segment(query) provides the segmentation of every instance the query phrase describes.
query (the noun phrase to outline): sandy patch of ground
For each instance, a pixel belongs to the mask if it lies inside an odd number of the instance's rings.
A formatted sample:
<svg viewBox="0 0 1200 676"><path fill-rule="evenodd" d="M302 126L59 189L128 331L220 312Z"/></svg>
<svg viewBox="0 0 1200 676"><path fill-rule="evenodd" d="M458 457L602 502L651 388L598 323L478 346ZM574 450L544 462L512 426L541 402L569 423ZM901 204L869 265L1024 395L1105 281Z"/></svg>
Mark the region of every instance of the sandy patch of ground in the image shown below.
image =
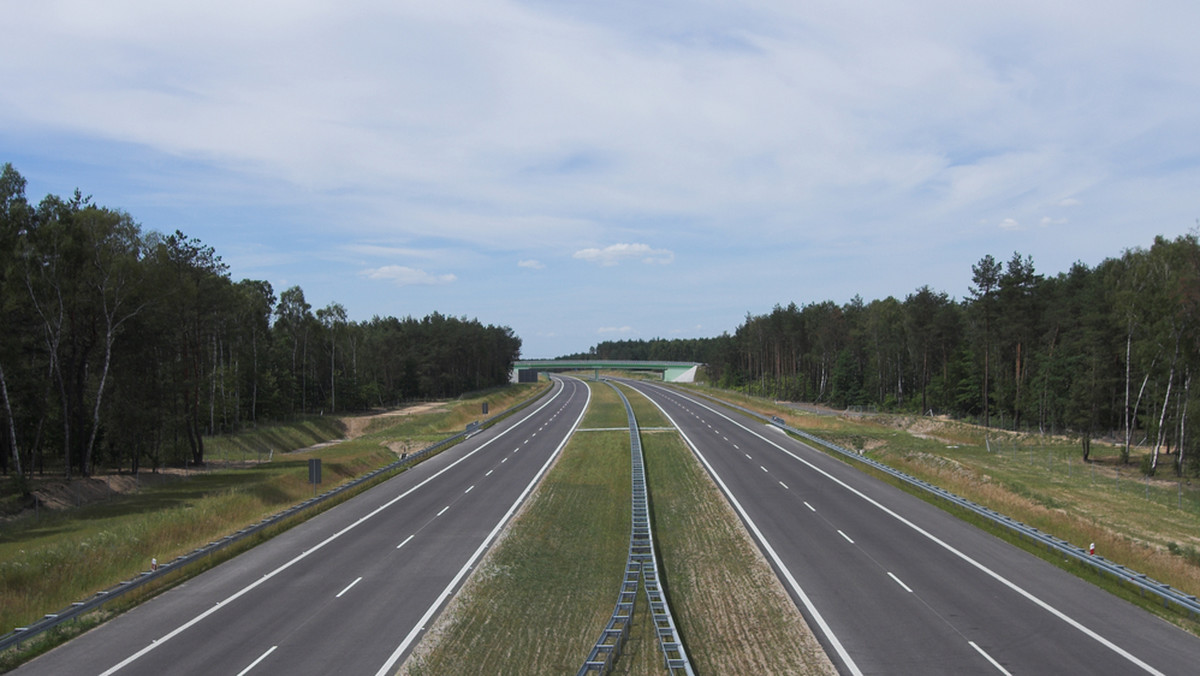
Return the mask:
<svg viewBox="0 0 1200 676"><path fill-rule="evenodd" d="M194 471L181 468L159 468L152 472L143 472L137 476L122 473L104 474L67 480L35 480L36 488L31 491L38 509L62 510L109 499L117 495L135 492L140 485L145 485L149 482L159 482ZM347 431L346 438L318 444L292 452L310 451L340 443L363 435L373 421L380 418L417 415L437 410L445 406L444 402L432 402L366 415L348 416L343 419ZM385 445L399 457L403 454L419 450L418 442L391 442ZM255 461L237 462L208 461L209 468L224 468L254 465Z"/></svg>
<svg viewBox="0 0 1200 676"><path fill-rule="evenodd" d="M363 435L373 421L381 418L417 415L431 412L445 407L445 402L431 402L406 407L401 409L385 411L380 413L349 417L343 419L347 432L347 438L353 439Z"/></svg>

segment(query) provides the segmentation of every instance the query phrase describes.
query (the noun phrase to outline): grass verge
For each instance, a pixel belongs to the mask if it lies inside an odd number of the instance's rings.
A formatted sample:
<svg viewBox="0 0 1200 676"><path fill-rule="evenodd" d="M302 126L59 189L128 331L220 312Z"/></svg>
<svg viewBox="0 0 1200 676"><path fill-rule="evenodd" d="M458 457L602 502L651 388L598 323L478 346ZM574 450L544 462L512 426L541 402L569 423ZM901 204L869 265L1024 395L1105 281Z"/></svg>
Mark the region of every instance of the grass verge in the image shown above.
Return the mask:
<svg viewBox="0 0 1200 676"><path fill-rule="evenodd" d="M386 415L370 422L370 433L337 445L301 453L280 454L285 445L307 446L327 432L340 437L343 429L332 417L299 423L287 431L260 429L247 432L244 441L230 438L218 443L218 454L258 453L263 443L276 444L272 461L225 469L170 476L143 474L144 483L136 493L115 496L100 503L59 511L45 510L5 521L0 536L0 634L24 625L148 569L151 557L165 562L314 495L307 475L307 460L313 456L323 459L323 491L396 460L391 443L422 445L414 436L446 438L471 420L480 419L481 403L487 401L494 413L532 396L546 384L500 388L438 405L436 420L420 420L409 414ZM104 611L46 634L0 656L0 671L9 669L97 623L106 617L181 580L183 576L147 588L106 606ZM266 538L267 533L206 558L204 564L189 567L184 575L192 576ZM306 514L270 531L278 532L313 515ZM347 498L325 502L323 509Z"/></svg>
<svg viewBox="0 0 1200 676"><path fill-rule="evenodd" d="M710 391L719 397L767 415L780 415L791 425L865 455L1084 548L1094 542L1099 555L1192 594L1200 594L1200 556L1195 555L1200 539L1200 489L1174 480L1149 479L1136 475L1136 465L1120 466L1116 447L1093 442L1090 462L1083 463L1077 443L1065 438L989 430L956 421L900 415L876 415L858 418L803 413L784 406L731 393ZM1200 634L1199 625L1107 577L1096 574L1090 566L1070 562L975 515L952 507L922 491L856 463L851 464L945 509L1046 560Z"/></svg>
<svg viewBox="0 0 1200 676"><path fill-rule="evenodd" d="M611 613L617 598L627 551L631 515L628 435L624 431L580 432L568 444L539 487L401 669L401 673L416 676L470 672L527 676L572 673L578 670ZM607 387L593 387L592 408L580 427L601 427L619 400Z"/></svg>
<svg viewBox="0 0 1200 676"><path fill-rule="evenodd" d="M477 673L534 675L576 673L609 618L620 587L630 534L630 478L628 433L623 431L579 431L526 505L399 671L408 676L435 676L462 673L466 664ZM666 590L679 627L699 673L833 674L833 668L791 601L731 509L675 433L643 433L652 510ZM643 592L639 594L629 639L613 673L638 676L663 673L662 654ZM625 425L624 405L609 387L592 385L593 401L580 429L600 429ZM640 396L630 399L641 426L654 427L667 425L660 412Z"/></svg>
<svg viewBox="0 0 1200 676"><path fill-rule="evenodd" d="M835 674L835 670L796 607L722 495L676 433L651 431L642 435L655 532L669 601L696 672L703 674Z"/></svg>

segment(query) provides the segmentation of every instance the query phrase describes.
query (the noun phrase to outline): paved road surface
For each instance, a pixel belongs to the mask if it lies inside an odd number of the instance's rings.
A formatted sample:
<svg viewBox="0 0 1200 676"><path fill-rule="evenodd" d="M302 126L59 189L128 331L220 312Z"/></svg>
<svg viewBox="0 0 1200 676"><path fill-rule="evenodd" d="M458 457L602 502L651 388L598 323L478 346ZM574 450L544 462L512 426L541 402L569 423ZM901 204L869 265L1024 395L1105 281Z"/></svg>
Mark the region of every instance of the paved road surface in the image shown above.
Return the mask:
<svg viewBox="0 0 1200 676"><path fill-rule="evenodd" d="M629 383L655 401L679 428L754 534L843 674L1193 674L1200 673L1200 640L1143 611L896 488L868 476L787 436L783 431L697 397L651 384Z"/></svg>
<svg viewBox="0 0 1200 676"><path fill-rule="evenodd" d="M384 674L393 671L555 457L583 415L590 393L580 381L557 379L551 392L523 412L333 509L197 577L14 671L19 675L108 674L184 675L239 674Z"/></svg>

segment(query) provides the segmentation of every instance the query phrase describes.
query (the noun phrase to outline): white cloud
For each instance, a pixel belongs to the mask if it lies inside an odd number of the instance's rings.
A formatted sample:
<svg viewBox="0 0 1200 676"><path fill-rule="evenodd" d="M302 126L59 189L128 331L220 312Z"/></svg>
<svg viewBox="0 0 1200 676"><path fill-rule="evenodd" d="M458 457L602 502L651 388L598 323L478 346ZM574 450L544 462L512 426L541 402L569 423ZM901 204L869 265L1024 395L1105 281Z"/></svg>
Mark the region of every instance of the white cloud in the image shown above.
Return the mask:
<svg viewBox="0 0 1200 676"><path fill-rule="evenodd" d="M390 281L399 286L440 285L455 282L458 278L453 274L434 275L423 270L395 265L363 270L360 274L372 280Z"/></svg>
<svg viewBox="0 0 1200 676"><path fill-rule="evenodd" d="M1023 229L1019 222L1012 218L1005 218L1000 222L999 227L1004 230L1013 231L1017 231Z"/></svg>
<svg viewBox="0 0 1200 676"><path fill-rule="evenodd" d="M1055 219L1048 216L1044 216L1040 222L1041 227L1048 227L1052 225L1064 225L1068 223L1068 219L1062 218Z"/></svg>
<svg viewBox="0 0 1200 676"><path fill-rule="evenodd" d="M614 266L625 260L635 259L647 264L670 264L674 259L674 251L663 249L653 249L649 245L638 243L617 243L601 249L595 248L588 248L577 251L573 254L574 258L607 266Z"/></svg>
<svg viewBox="0 0 1200 676"><path fill-rule="evenodd" d="M601 327L597 329L596 333L601 334L629 334L634 332L634 330L631 326L625 325L627 326L613 327Z"/></svg>
<svg viewBox="0 0 1200 676"><path fill-rule="evenodd" d="M545 265L536 259L519 260L517 264L519 267L538 270L545 268Z"/></svg>

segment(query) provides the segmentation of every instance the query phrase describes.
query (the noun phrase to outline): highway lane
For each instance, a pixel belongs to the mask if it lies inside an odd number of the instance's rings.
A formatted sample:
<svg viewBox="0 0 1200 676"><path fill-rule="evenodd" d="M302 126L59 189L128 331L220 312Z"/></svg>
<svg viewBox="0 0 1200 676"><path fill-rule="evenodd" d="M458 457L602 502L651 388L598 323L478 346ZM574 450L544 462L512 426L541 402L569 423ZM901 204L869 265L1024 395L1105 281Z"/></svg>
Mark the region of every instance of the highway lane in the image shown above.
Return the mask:
<svg viewBox="0 0 1200 676"><path fill-rule="evenodd" d="M629 383L658 403L680 430L744 519L842 672L850 674L1006 674L1194 674L1200 661L1200 639L953 517L943 511L805 445L772 427L692 395L644 383Z"/></svg>
<svg viewBox="0 0 1200 676"><path fill-rule="evenodd" d="M193 579L18 669L16 674L331 674L386 674L394 670L547 469L581 419L589 400L589 389L577 380L556 380L553 390L526 410L382 484Z"/></svg>

